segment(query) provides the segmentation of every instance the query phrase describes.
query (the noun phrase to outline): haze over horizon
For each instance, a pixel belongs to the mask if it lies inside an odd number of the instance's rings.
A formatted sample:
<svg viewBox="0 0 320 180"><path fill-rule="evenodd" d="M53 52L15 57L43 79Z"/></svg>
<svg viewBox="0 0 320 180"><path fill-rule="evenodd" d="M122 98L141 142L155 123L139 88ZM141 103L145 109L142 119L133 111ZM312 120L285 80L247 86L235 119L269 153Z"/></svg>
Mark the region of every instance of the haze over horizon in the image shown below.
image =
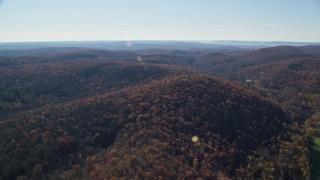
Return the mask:
<svg viewBox="0 0 320 180"><path fill-rule="evenodd" d="M261 2L262 1L245 0L240 2L235 0L217 1L206 0L200 1L191 0L161 1L139 0L141 1L117 0L104 1L100 0L95 1L75 0L64 1L60 0L45 0L41 1L31 0L26 1L10 0L0 0L0 42L70 41L121 40L239 40L262 41L285 41L308 42L320 42L320 1L314 0L303 1L295 0L287 0L279 1L273 0Z"/></svg>

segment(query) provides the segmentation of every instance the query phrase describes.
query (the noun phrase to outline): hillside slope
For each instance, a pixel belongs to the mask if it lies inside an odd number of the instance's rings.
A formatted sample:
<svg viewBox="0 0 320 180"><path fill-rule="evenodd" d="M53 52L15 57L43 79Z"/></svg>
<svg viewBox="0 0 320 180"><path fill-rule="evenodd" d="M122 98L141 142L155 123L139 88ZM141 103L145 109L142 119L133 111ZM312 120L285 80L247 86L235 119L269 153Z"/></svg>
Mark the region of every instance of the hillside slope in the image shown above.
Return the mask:
<svg viewBox="0 0 320 180"><path fill-rule="evenodd" d="M320 93L320 70L319 72L320 64L320 57L305 57L303 58L293 58L286 61L271 63L266 65L262 65L251 67L246 68L240 71L235 72L228 75L232 79L240 81L244 81L248 79L252 80L259 84L259 86L267 88L272 89L287 91L292 91L295 93L318 94Z"/></svg>
<svg viewBox="0 0 320 180"><path fill-rule="evenodd" d="M10 114L47 104L53 104L59 102L64 102L80 98L87 97L121 89L129 86L147 82L154 79L158 79L167 76L173 72L172 70L158 66L153 66L145 64L117 63L105 62L91 60L87 61L81 61L60 62L50 63L41 63L30 65L19 65L11 67L0 68L0 121L1 115Z"/></svg>
<svg viewBox="0 0 320 180"><path fill-rule="evenodd" d="M295 58L310 57L314 56L303 51L297 47L289 46L278 46L276 47L271 47L245 51L231 53L227 54L223 53L210 53L202 56L198 58L198 59L194 65L199 68L211 72L218 73L223 75L227 75L235 71L240 71L246 68L278 62L280 62Z"/></svg>
<svg viewBox="0 0 320 180"><path fill-rule="evenodd" d="M256 95L239 87L219 79L206 76L181 76L166 80L142 89L131 95L129 99L140 99L137 104L132 104L138 112L136 121L128 124L120 131L114 144L103 156L102 161L94 163L91 175L100 177L121 177L156 178L162 177L175 179L194 178L200 177L205 178L232 177L236 176L236 169L242 164L246 164L246 156L261 147L266 146L271 143L270 139L282 131L282 124L288 121L280 109ZM140 103L145 101L149 103Z"/></svg>
<svg viewBox="0 0 320 180"><path fill-rule="evenodd" d="M1 176L5 178L13 178L20 175L36 178L44 178L48 173L53 177L63 174L62 178L87 178L93 175L97 178L126 177L151 178L162 176L166 178L225 177L233 177L237 175L237 170L242 164L246 164L247 156L262 148L272 144L272 140L282 132L283 126L288 120L280 108L259 96L238 86L219 78L201 75L181 75L156 81L149 84L143 85L72 102L67 104L39 110L39 112L31 112L22 117L17 117L17 121L0 126L1 140L0 152ZM99 152L102 148L108 148L101 157L90 157L87 163L84 162L87 157ZM72 168L72 172L59 173L62 170L66 170ZM73 174L82 165L81 172Z"/></svg>

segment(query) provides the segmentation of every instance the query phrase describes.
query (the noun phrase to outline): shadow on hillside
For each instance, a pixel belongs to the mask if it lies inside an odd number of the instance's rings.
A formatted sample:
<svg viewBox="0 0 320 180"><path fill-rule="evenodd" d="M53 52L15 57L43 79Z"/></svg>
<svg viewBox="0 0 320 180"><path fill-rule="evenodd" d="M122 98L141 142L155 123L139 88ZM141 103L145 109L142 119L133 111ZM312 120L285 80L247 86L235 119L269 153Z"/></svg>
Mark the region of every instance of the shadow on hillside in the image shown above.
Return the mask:
<svg viewBox="0 0 320 180"><path fill-rule="evenodd" d="M320 138L310 137L309 140L309 146L310 154L309 159L311 170L311 180L315 180L320 179Z"/></svg>

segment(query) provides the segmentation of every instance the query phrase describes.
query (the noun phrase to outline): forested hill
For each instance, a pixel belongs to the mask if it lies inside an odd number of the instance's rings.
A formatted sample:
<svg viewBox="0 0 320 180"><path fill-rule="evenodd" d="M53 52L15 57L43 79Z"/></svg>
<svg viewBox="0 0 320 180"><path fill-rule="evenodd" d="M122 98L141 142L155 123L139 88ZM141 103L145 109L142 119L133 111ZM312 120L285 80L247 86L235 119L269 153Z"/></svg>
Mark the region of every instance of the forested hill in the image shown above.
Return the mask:
<svg viewBox="0 0 320 180"><path fill-rule="evenodd" d="M60 178L87 178L91 176L104 177L127 177L152 178L160 176L175 178L213 177L217 176L230 177L241 177L246 176L239 171L243 165L250 163L247 158L255 159L257 155L264 152L260 150L279 143L273 140L280 137L285 128L284 124L288 123L288 119L279 107L252 92L219 78L202 75L180 75L151 82L147 84L129 88L118 91L79 100L49 108L43 108L38 111L28 113L21 117L17 117L17 121L1 126L2 142L1 147L1 173L3 178L11 178L20 175L37 178L52 177L64 175ZM287 177L291 176L289 169L299 169L302 165L291 167L281 164L278 168L288 172ZM103 148L107 148L101 157L93 154L100 152ZM250 170L250 173L259 173L258 169ZM68 168L73 170L60 173ZM192 136L197 139L192 142ZM25 156L19 156L22 151Z"/></svg>

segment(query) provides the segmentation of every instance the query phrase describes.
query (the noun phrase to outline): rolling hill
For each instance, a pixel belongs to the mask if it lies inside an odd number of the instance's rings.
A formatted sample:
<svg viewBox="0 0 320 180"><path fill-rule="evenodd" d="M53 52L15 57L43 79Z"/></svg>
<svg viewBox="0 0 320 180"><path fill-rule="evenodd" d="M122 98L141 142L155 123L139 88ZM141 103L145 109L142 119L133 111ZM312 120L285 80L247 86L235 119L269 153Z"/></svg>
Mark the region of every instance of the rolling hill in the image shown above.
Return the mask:
<svg viewBox="0 0 320 180"><path fill-rule="evenodd" d="M278 136L284 129L283 123L288 123L288 119L279 107L252 92L220 78L196 74L192 75L180 75L151 82L147 84L128 88L122 90L77 100L64 104L48 107L44 107L36 111L17 117L17 121L1 125L1 177L6 178L12 178L18 175L37 178L43 178L52 172L51 176L57 176L57 172L78 167L89 168L87 175L85 170L81 171L82 177L90 176L105 177L127 177L152 178L160 175L171 178L214 177L218 175L225 177L235 177L237 168L245 164L247 156L262 148L273 144L272 139ZM83 163L89 157L99 152L104 154L93 161L91 169ZM71 174L61 172L65 178Z"/></svg>
<svg viewBox="0 0 320 180"><path fill-rule="evenodd" d="M301 58L293 58L286 61L278 62L246 68L233 74L228 75L236 80L243 81L249 79L255 82L260 86L265 88L286 91L292 91L295 93L318 94L320 93L320 70L319 72L320 64L320 57L305 57Z"/></svg>
<svg viewBox="0 0 320 180"><path fill-rule="evenodd" d="M117 90L129 86L147 82L153 79L163 78L174 72L174 70L153 65L145 65L134 63L115 63L103 61L91 60L83 60L81 61L74 61L47 63L40 63L29 65L21 65L10 67L0 68L0 114L3 115L13 114L20 111L42 106L48 104L58 103L108 92Z"/></svg>
<svg viewBox="0 0 320 180"><path fill-rule="evenodd" d="M223 75L227 75L236 71L240 71L248 67L254 67L260 65L267 64L284 61L296 58L309 57L313 57L313 54L308 54L297 47L287 46L277 46L275 47L271 47L252 50L246 50L248 51L243 50L239 52L232 52L228 53L218 52L209 53L199 57L196 61L194 65L198 68L211 72L217 73Z"/></svg>

